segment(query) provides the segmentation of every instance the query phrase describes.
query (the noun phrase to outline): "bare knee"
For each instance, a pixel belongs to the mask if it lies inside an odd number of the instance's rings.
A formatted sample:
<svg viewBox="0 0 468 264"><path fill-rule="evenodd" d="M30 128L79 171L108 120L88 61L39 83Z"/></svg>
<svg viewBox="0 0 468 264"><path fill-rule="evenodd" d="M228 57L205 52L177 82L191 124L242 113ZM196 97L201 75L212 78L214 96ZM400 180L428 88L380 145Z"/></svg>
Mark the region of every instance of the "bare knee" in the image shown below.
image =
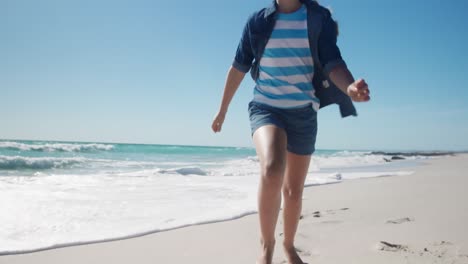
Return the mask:
<svg viewBox="0 0 468 264"><path fill-rule="evenodd" d="M302 200L303 188L288 185L284 185L282 191L285 201L294 202L298 202Z"/></svg>
<svg viewBox="0 0 468 264"><path fill-rule="evenodd" d="M285 165L283 160L281 159L268 159L262 165L261 172L262 182L273 185L281 185L282 183L284 173Z"/></svg>

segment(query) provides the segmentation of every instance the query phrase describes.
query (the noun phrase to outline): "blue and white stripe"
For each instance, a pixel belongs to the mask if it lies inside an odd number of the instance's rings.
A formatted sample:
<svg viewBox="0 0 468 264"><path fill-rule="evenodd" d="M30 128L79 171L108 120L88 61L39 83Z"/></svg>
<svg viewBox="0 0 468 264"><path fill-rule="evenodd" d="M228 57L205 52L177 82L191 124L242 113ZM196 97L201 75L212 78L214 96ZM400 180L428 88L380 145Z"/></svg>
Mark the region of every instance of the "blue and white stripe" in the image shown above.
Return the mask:
<svg viewBox="0 0 468 264"><path fill-rule="evenodd" d="M312 84L312 80L314 73L314 66L310 50L307 31L307 16L305 6L302 6L299 10L293 13L286 14L280 13L271 36L267 44L263 55L260 61L259 74L254 93L254 101L275 107L282 108L298 108L312 103L314 109L318 112L319 104L319 100L315 95L315 91Z"/></svg>

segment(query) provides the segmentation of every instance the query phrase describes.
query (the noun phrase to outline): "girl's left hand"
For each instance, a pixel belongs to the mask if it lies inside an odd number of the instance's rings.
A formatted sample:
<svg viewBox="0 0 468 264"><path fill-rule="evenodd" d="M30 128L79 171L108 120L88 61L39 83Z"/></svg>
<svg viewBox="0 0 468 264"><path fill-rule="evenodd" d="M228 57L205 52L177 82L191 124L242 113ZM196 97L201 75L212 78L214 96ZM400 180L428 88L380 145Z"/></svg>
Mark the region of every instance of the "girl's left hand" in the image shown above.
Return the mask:
<svg viewBox="0 0 468 264"><path fill-rule="evenodd" d="M353 83L348 86L347 91L349 97L355 102L366 102L370 100L370 95L369 97L370 92L367 84L364 79L359 79Z"/></svg>

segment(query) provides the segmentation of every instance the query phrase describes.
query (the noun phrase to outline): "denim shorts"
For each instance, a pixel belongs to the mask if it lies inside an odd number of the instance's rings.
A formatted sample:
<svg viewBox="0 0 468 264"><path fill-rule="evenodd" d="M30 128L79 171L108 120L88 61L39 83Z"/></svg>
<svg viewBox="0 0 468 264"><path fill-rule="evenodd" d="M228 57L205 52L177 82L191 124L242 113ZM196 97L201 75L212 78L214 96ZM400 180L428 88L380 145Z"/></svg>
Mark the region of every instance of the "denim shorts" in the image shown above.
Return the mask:
<svg viewBox="0 0 468 264"><path fill-rule="evenodd" d="M287 137L287 150L295 154L302 155L309 155L314 154L317 131L317 112L313 109L311 105L305 107L290 109L282 109L251 101L248 108L252 136L257 129L266 125L274 125L285 130Z"/></svg>

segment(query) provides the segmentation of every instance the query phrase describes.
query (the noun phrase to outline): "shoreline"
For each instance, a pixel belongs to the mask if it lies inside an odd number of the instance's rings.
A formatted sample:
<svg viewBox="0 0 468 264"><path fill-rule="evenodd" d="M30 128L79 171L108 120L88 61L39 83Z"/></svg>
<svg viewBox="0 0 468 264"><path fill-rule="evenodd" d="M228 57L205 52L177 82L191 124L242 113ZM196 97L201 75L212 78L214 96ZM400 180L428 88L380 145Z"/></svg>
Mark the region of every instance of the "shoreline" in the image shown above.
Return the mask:
<svg viewBox="0 0 468 264"><path fill-rule="evenodd" d="M21 250L3 251L5 252L0 251L0 264L1 262L1 256L9 256L29 254L65 248L98 244L105 243L113 242L132 239L147 236L165 232L169 232L175 230L187 228L195 226L200 226L233 221L240 219L247 216L254 215L258 214L258 212L248 212L236 216L224 219L218 220L210 220L199 223L183 225L171 228L163 229L152 230L124 236L119 237L109 238L79 242L75 242L65 243L49 246L32 249ZM334 184L333 182L328 184Z"/></svg>
<svg viewBox="0 0 468 264"><path fill-rule="evenodd" d="M335 263L355 259L363 263L403 263L396 260L410 260L414 263L426 263L430 261L454 261L453 263L468 263L468 238L461 235L467 231L461 223L468 222L468 208L458 210L455 204L468 198L462 189L468 182L464 176L468 168L468 154L456 154L458 155L422 161L427 164L409 169L416 171L411 175L362 179L318 186L308 186L304 191L303 218L300 222L296 242L304 261L320 263ZM207 223L175 228L168 231L158 231L119 240L49 249L34 253L0 256L0 263L95 263L104 260L116 263L126 263L136 259L138 263L220 263L210 259L213 250L218 255L228 258L224 263L253 263L256 259L258 239L257 213L221 221L207 221ZM441 225L444 221L443 214L457 219L451 225ZM275 262L281 263L283 256L279 246L276 247ZM277 244L281 244L281 218L277 230ZM436 257L427 252L440 252ZM425 230L416 235L414 230ZM238 248L242 249L243 254L237 254ZM428 204L432 204L432 208L423 208ZM450 232L441 231L442 227ZM378 233L382 238L375 238ZM181 247L181 243L188 247Z"/></svg>

